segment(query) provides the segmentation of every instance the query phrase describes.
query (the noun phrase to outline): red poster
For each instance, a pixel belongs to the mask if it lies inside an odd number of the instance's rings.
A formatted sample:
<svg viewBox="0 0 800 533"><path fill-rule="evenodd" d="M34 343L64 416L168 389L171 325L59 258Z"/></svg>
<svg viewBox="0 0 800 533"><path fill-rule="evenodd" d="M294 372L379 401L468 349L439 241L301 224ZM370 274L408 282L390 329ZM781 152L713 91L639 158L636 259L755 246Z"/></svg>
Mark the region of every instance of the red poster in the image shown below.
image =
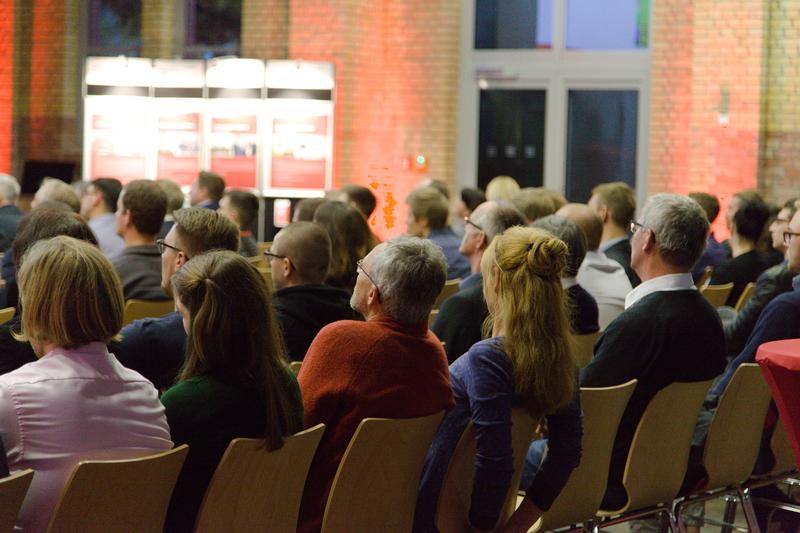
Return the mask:
<svg viewBox="0 0 800 533"><path fill-rule="evenodd" d="M257 156L256 115L230 117L216 117L211 119L211 156L210 169L222 175L225 179L227 186L241 188L256 188L257 182Z"/></svg>
<svg viewBox="0 0 800 533"><path fill-rule="evenodd" d="M327 136L328 126L328 116L305 116L304 117L276 118L273 123L271 185L276 188L324 189L326 173L328 148Z"/></svg>
<svg viewBox="0 0 800 533"><path fill-rule="evenodd" d="M141 179L145 177L145 152L147 144L145 113L129 112L116 114L96 114L92 116L93 137L91 145L91 164L90 178L105 177L114 177L125 183L135 179Z"/></svg>
<svg viewBox="0 0 800 533"><path fill-rule="evenodd" d="M159 124L158 177L174 180L181 185L190 185L195 179L200 169L199 152L200 113L184 113L180 114L161 115L158 120Z"/></svg>

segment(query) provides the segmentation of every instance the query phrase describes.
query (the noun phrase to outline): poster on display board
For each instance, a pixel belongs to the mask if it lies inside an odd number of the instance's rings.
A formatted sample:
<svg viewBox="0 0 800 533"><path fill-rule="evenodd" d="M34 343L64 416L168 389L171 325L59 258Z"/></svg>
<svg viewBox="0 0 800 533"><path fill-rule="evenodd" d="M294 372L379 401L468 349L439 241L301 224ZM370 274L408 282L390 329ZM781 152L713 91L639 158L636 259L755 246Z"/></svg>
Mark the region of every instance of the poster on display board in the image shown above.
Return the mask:
<svg viewBox="0 0 800 533"><path fill-rule="evenodd" d="M268 119L270 124L265 128L265 194L282 194L298 196L311 196L320 194L332 186L333 122L333 101L334 75L332 63L276 60L268 62L266 74Z"/></svg>
<svg viewBox="0 0 800 533"><path fill-rule="evenodd" d="M206 73L206 84L208 88L206 127L207 134L206 147L209 169L223 176L228 187L238 188L257 189L259 172L259 116L263 110L261 97L264 81L264 64L261 60L232 58L225 58L208 61Z"/></svg>
<svg viewBox="0 0 800 533"><path fill-rule="evenodd" d="M124 183L136 179L147 178L153 151L150 117L150 103L151 63L149 59L137 58L88 58L86 73L86 93L84 119L84 156L83 179L94 179L100 177L115 177Z"/></svg>
<svg viewBox="0 0 800 533"><path fill-rule="evenodd" d="M153 69L154 101L157 126L158 150L156 169L156 178L170 179L183 186L188 186L194 181L201 168L201 151L204 102L205 67L202 60L167 60L159 59L154 61Z"/></svg>

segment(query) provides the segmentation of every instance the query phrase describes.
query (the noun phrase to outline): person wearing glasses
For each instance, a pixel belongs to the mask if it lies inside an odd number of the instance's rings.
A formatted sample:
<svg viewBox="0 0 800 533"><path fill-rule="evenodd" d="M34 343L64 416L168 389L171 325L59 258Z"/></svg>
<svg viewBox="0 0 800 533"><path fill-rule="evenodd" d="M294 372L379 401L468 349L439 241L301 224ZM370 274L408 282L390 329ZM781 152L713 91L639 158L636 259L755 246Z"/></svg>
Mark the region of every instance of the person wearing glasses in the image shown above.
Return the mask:
<svg viewBox="0 0 800 533"><path fill-rule="evenodd" d="M453 408L454 403L445 354L440 342L428 329L428 318L432 306L445 283L447 264L443 253L437 245L426 239L402 236L377 246L357 265L358 274L350 305L366 318L366 322L340 321L323 327L309 348L298 377L303 399L306 428L323 422L327 426L308 474L300 510L298 532L319 531L329 491L341 459L361 420L366 417L409 418L425 416Z"/></svg>
<svg viewBox="0 0 800 533"><path fill-rule="evenodd" d="M161 390L173 385L184 358L186 338L180 314L176 311L157 318L147 318L134 321L121 330L121 341L112 343L110 349L124 365L142 374ZM193 207L174 211L175 223L165 238L156 241L161 257L161 285L166 294L172 295L171 277L191 258L206 251L217 249L239 251L239 229L230 219L215 211L199 207Z"/></svg>
<svg viewBox="0 0 800 533"><path fill-rule="evenodd" d="M310 222L293 222L278 232L274 238L271 249L264 252L270 267L274 292L272 298L284 338L289 359L295 361L302 361L311 343L322 327L339 320L362 320L361 315L350 307L350 293L343 289L324 284L328 272L331 256L331 242L326 230L317 224Z"/></svg>
<svg viewBox="0 0 800 533"><path fill-rule="evenodd" d="M618 385L635 378L638 383L623 414L613 447L607 488L601 509L620 509L628 499L622 480L628 452L636 427L648 403L659 390L674 382L693 382L709 380L719 375L725 367L725 346L721 323L716 311L695 287L690 271L704 250L709 224L705 214L697 203L685 196L663 193L649 197L639 218L631 223L631 265L643 282L626 296L625 309L606 329L595 345L593 359L581 372L581 387L604 387Z"/></svg>

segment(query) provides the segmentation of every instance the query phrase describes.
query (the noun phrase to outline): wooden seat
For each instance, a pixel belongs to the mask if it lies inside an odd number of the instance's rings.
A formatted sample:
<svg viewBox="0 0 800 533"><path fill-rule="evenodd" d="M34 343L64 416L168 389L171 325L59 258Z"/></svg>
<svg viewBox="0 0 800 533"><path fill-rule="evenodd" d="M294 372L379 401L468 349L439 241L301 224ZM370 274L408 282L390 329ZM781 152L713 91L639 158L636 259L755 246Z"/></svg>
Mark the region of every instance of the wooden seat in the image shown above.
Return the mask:
<svg viewBox="0 0 800 533"><path fill-rule="evenodd" d="M747 303L753 296L755 294L756 286L756 282L751 282L746 285L737 302L734 309L738 312L742 310Z"/></svg>
<svg viewBox="0 0 800 533"><path fill-rule="evenodd" d="M436 525L440 532L469 531L469 515L475 470L476 442L471 421L465 429L453 453L444 478L437 505L436 516ZM514 473L497 526L504 524L512 514L516 506L516 497L523 466L527 451L535 433L537 424L524 409L512 409L512 444L514 463Z"/></svg>
<svg viewBox="0 0 800 533"><path fill-rule="evenodd" d="M438 309L441 304L448 298L454 294L459 291L461 280L460 278L455 278L457 279L447 280L445 283L442 290L436 300L433 306L433 309Z"/></svg>
<svg viewBox="0 0 800 533"><path fill-rule="evenodd" d="M407 419L385 419L369 418L362 420L349 444L337 471L328 499L321 529L322 533L363 532L411 532L420 477L426 454L444 414L440 412L426 417Z"/></svg>
<svg viewBox="0 0 800 533"><path fill-rule="evenodd" d="M7 307L9 308L0 309L0 324L6 323L14 317L16 311L14 307Z"/></svg>
<svg viewBox="0 0 800 533"><path fill-rule="evenodd" d="M711 384L711 380L702 382L672 383L658 392L651 400L641 418L631 443L623 476L623 484L628 496L627 504L618 509L602 509L597 515L603 517L602 526L625 522L634 517L656 514L666 514L674 531L677 527L670 506L677 495L685 475L693 432L701 404ZM650 508L646 513L641 511Z"/></svg>
<svg viewBox="0 0 800 533"><path fill-rule="evenodd" d="M286 438L282 447L273 451L266 450L264 439L234 439L227 448L211 480L199 512L195 529L198 533L209 532L226 532L296 531L300 504L308 470L325 429L324 423Z"/></svg>
<svg viewBox="0 0 800 533"><path fill-rule="evenodd" d="M579 368L583 368L588 365L592 358L594 346L601 335L600 331L582 335L573 335L574 345L574 355Z"/></svg>
<svg viewBox="0 0 800 533"><path fill-rule="evenodd" d="M302 365L302 361L293 361L289 363L289 367L291 371L296 375L294 376L298 375Z"/></svg>
<svg viewBox="0 0 800 533"><path fill-rule="evenodd" d="M26 495L34 475L34 471L30 469L26 469L15 473L0 480L0 532L4 533L13 531L18 514Z"/></svg>
<svg viewBox="0 0 800 533"><path fill-rule="evenodd" d="M606 489L609 465L611 460L613 445L621 417L636 386L637 380L632 380L624 384L605 388L581 388L581 405L583 412L583 425L582 452L580 464L572 473L567 483L551 507L534 526L534 531L549 531L592 520L600 507Z"/></svg>
<svg viewBox="0 0 800 533"><path fill-rule="evenodd" d="M66 483L53 512L48 529L50 533L63 532L104 533L112 531L116 533L160 533L163 528L167 510L174 486L188 452L188 445L183 445L171 450L141 458L121 460L85 461L78 463Z"/></svg>
<svg viewBox="0 0 800 533"><path fill-rule="evenodd" d="M700 291L713 307L720 307L724 306L733 288L733 282L719 285L708 285L700 289Z"/></svg>
<svg viewBox="0 0 800 533"><path fill-rule="evenodd" d="M702 274L695 284L698 289L701 289L706 286L711 277L713 273L713 266L706 266Z"/></svg>
<svg viewBox="0 0 800 533"><path fill-rule="evenodd" d="M173 300L152 301L144 300L133 299L126 301L123 319L123 326L131 323L136 320L144 318L156 318L175 311L175 305Z"/></svg>

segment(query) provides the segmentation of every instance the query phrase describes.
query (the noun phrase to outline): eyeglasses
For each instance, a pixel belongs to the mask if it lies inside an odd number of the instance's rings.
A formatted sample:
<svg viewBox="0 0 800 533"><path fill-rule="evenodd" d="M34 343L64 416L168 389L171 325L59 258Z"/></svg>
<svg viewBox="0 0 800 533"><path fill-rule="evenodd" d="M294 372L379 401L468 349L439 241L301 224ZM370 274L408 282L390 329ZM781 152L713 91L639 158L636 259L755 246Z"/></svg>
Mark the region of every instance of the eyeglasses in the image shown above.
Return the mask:
<svg viewBox="0 0 800 533"><path fill-rule="evenodd" d="M356 261L357 270L359 270L366 276L376 289L377 293L377 297L378 303L382 303L381 302L380 290L377 284L371 276L366 271L363 266L363 259Z"/></svg>
<svg viewBox="0 0 800 533"><path fill-rule="evenodd" d="M283 259L284 259L288 256L277 254L272 252L268 249L263 252L266 257L270 259L272 258Z"/></svg>
<svg viewBox="0 0 800 533"><path fill-rule="evenodd" d="M630 231L632 234L636 233L638 227L644 229L644 225L635 221L631 221L630 226Z"/></svg>
<svg viewBox="0 0 800 533"><path fill-rule="evenodd" d="M787 231L783 233L784 243L787 247L790 243L793 237L795 237L800 236L800 233L796 233Z"/></svg>
<svg viewBox="0 0 800 533"><path fill-rule="evenodd" d="M155 241L158 248L160 254L163 255L164 252L166 248L168 248L174 250L178 252L182 252L182 250L176 247L166 243L164 239L159 239Z"/></svg>
<svg viewBox="0 0 800 533"><path fill-rule="evenodd" d="M468 225L471 225L478 230L484 232L484 229L479 225L470 220L469 216L465 216L464 219L464 223Z"/></svg>

